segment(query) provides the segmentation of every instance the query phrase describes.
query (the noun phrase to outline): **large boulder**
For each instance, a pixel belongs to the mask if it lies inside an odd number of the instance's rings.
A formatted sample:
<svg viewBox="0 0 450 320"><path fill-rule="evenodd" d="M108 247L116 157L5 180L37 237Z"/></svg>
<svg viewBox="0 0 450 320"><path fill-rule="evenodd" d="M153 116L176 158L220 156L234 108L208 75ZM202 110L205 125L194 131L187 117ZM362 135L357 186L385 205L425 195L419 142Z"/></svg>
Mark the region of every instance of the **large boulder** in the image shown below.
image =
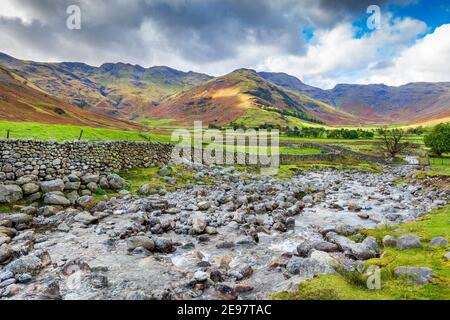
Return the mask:
<svg viewBox="0 0 450 320"><path fill-rule="evenodd" d="M127 181L116 174L111 174L107 176L109 187L112 190L120 190L125 189L128 185Z"/></svg>
<svg viewBox="0 0 450 320"><path fill-rule="evenodd" d="M57 179L55 180L41 182L41 189L43 193L56 192L60 192L64 191L65 184L64 184L63 180L59 179Z"/></svg>
<svg viewBox="0 0 450 320"><path fill-rule="evenodd" d="M23 199L23 192L21 188L19 186L15 185L0 185L0 203L3 203L12 204L22 199Z"/></svg>

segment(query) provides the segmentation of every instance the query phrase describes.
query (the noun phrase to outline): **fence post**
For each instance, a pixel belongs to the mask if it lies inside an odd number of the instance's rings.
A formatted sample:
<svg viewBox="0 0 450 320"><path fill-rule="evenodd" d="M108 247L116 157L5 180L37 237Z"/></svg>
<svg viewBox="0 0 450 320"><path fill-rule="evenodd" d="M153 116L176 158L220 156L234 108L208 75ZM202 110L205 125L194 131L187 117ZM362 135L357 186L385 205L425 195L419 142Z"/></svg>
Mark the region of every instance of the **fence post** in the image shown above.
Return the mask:
<svg viewBox="0 0 450 320"><path fill-rule="evenodd" d="M83 135L83 130L81 130L80 133L78 140L81 140Z"/></svg>
<svg viewBox="0 0 450 320"><path fill-rule="evenodd" d="M7 132L6 139L9 139L10 137L10 129L7 129Z"/></svg>

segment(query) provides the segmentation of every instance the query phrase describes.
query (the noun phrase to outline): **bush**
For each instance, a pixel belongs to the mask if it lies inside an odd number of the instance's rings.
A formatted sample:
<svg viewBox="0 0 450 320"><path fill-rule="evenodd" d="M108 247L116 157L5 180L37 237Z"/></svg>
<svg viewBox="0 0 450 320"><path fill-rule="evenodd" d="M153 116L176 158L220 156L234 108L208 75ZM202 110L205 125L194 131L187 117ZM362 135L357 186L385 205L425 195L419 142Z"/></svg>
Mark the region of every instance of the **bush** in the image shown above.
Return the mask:
<svg viewBox="0 0 450 320"><path fill-rule="evenodd" d="M438 155L436 156L441 156L442 154L450 152L450 123L445 124L440 124L434 127L431 133L425 136L425 145L430 148L432 153Z"/></svg>

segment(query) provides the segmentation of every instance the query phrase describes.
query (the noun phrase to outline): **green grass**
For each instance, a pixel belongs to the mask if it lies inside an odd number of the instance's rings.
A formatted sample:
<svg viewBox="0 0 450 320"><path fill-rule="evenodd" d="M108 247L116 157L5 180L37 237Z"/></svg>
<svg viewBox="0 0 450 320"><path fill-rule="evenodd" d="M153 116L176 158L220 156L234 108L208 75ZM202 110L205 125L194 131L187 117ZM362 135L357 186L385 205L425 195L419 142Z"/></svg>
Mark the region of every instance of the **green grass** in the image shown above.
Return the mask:
<svg viewBox="0 0 450 320"><path fill-rule="evenodd" d="M168 135L155 134L132 131L126 131L87 127L79 126L72 126L23 122L0 122L0 138L6 138L6 134L7 130L10 130L10 139L26 139L49 140L59 141L78 140L81 130L83 130L82 141L112 141L116 140L139 141L170 142L170 136Z"/></svg>
<svg viewBox="0 0 450 320"><path fill-rule="evenodd" d="M424 216L420 220L394 227L387 227L362 231L365 235L375 237L380 244L385 235L399 235L413 233L422 237L423 248L419 248L400 251L393 248L384 248L382 257L366 261L366 266L375 265L381 267L381 290L369 290L354 280L363 276L357 272L351 273L340 271L335 275L322 275L300 284L298 291L291 293L286 292L273 294L272 298L289 300L310 300L314 299L325 300L419 300L439 299L450 300L450 262L445 260L443 256L449 250L450 246L444 247L429 247L428 242L433 238L439 236L450 239L450 205L435 210ZM409 279L397 278L393 275L393 270L399 266L424 267L432 268L434 272L433 279L428 284L420 286L413 283ZM403 233L394 233L394 229L404 229Z"/></svg>
<svg viewBox="0 0 450 320"><path fill-rule="evenodd" d="M176 183L173 185L165 183L164 177L161 177L158 173L161 167L155 167L140 169L135 169L119 172L119 175L125 179L130 183L130 191L134 194L143 184L148 184L152 189L157 190L164 189L167 191L172 191L185 186L188 184L196 184L200 183L207 184L212 184L213 180L207 177L200 181L194 180L192 172L187 170L181 166L173 166L171 170L171 177L176 178Z"/></svg>
<svg viewBox="0 0 450 320"><path fill-rule="evenodd" d="M279 179L285 180L290 178L296 175L301 171L306 171L327 169L332 168L339 170L353 170L369 172L374 173L380 173L383 171L380 166L376 164L365 162L357 161L353 159L344 157L335 162L321 161L306 161L298 164L288 165L280 165L278 172L276 176ZM250 173L257 173L260 171L258 169L251 167L238 165L234 167L239 170Z"/></svg>
<svg viewBox="0 0 450 320"><path fill-rule="evenodd" d="M315 124L290 116L284 116L276 112L266 110L259 108L248 108L243 115L234 121L235 124L243 126L250 128L257 127L264 124L279 125L285 127L285 126L296 127L302 127L306 126L313 127L320 127L320 125Z"/></svg>

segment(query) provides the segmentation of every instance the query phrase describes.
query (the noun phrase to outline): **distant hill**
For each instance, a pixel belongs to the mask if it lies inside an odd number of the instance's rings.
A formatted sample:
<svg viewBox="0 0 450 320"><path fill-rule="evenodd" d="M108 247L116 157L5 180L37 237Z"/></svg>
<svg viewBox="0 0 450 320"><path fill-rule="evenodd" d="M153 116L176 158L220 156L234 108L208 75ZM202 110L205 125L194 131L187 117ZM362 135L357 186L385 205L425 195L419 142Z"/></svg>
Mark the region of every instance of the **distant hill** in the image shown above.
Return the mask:
<svg viewBox="0 0 450 320"><path fill-rule="evenodd" d="M265 80L253 70L241 69L224 76L212 79L206 83L175 95L156 106L152 107L145 112L146 116L158 118L172 118L181 123L191 123L195 120L201 120L206 123L222 125L233 122L242 123L249 122L253 125L268 123L272 124L289 125L295 122L303 122L319 124L324 123L334 124L345 123L354 123L358 120L347 113L321 102L301 94L283 88Z"/></svg>
<svg viewBox="0 0 450 320"><path fill-rule="evenodd" d="M106 128L128 130L141 130L143 127L137 124L84 110L56 98L43 91L25 79L4 67L0 67L0 121L31 122L36 122L58 124L88 126Z"/></svg>
<svg viewBox="0 0 450 320"><path fill-rule="evenodd" d="M450 117L450 83L413 83L397 87L388 86L381 84L361 85L341 84L330 90L324 90L306 85L295 77L282 73L271 73L261 72L261 77L287 89L298 92L327 103L354 115L360 119L361 123L386 124L406 124L437 123L441 121L447 121Z"/></svg>
<svg viewBox="0 0 450 320"><path fill-rule="evenodd" d="M0 53L0 64L7 67L37 87L58 98L81 108L116 117L127 119L131 119L139 117L145 109L169 96L182 90L188 89L212 79L207 75L191 72L183 72L166 67L159 67L145 68L135 65L120 63L107 63L99 67L95 67L80 63L65 62L61 63L42 63L19 60L4 54Z"/></svg>
<svg viewBox="0 0 450 320"><path fill-rule="evenodd" d="M101 115L126 120L139 120L145 117L170 120L175 123L188 124L195 120L202 120L206 123L222 125L232 123L254 126L268 123L286 126L309 125L380 125L384 124L429 125L450 120L450 83L413 83L398 87L392 87L381 84L361 85L341 84L330 90L325 90L305 84L297 78L284 73L257 72L242 68L224 76L215 78L201 73L180 71L164 66L146 68L136 65L121 63L107 63L97 67L75 62L43 63L22 60L0 53L0 64L27 85L22 88L16 87L15 95L32 95L54 99L68 106L97 113ZM0 100L0 106L5 109L5 103Z"/></svg>

